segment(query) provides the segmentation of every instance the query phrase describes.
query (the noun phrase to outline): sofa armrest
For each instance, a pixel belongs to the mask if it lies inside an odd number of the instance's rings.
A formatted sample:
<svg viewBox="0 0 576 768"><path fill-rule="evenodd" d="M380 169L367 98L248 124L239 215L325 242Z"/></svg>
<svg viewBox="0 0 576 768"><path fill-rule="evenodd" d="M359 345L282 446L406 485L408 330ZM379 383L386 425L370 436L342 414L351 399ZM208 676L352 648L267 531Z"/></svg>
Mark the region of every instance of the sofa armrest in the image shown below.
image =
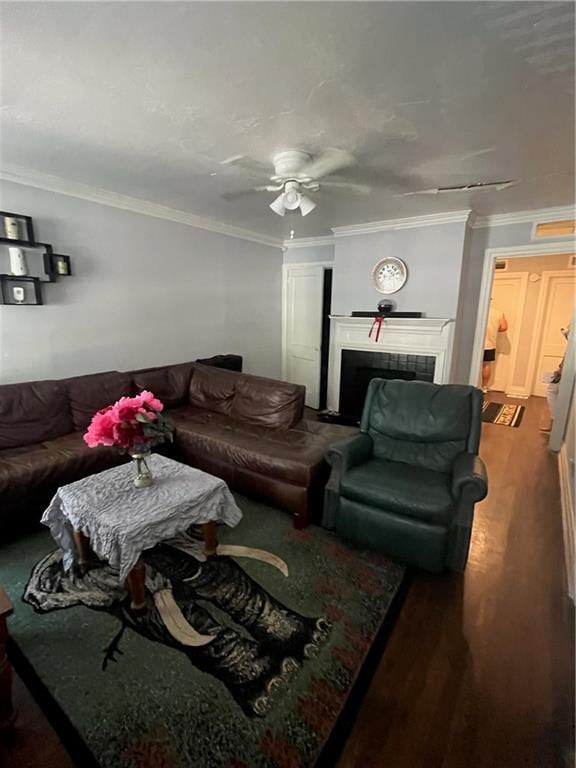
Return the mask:
<svg viewBox="0 0 576 768"><path fill-rule="evenodd" d="M475 454L463 453L456 458L453 468L452 479L452 494L455 499L460 498L465 493L468 500L474 502L480 501L486 497L488 490L488 479L485 465L481 458Z"/></svg>
<svg viewBox="0 0 576 768"><path fill-rule="evenodd" d="M326 461L332 468L328 482L325 489L324 506L322 522L325 528L334 529L339 507L340 484L343 476L349 469L368 460L371 456L373 451L373 441L369 435L362 433L334 443L327 450L325 454Z"/></svg>

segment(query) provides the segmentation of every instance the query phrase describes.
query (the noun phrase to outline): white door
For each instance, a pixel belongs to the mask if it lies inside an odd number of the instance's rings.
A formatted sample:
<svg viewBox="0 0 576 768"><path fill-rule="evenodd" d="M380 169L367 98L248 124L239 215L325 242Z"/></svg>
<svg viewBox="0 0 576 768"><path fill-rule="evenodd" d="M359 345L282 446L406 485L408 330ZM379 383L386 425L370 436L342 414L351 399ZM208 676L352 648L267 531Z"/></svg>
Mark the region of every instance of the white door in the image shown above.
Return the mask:
<svg viewBox="0 0 576 768"><path fill-rule="evenodd" d="M576 283L576 278L573 269L564 271L542 272L542 280L540 304L537 314L537 333L540 328L540 335L536 342L536 363L532 391L532 395L546 396L548 383L542 382L545 374L555 371L560 363L566 351L566 340L561 330L569 325L573 314Z"/></svg>
<svg viewBox="0 0 576 768"><path fill-rule="evenodd" d="M520 336L520 330L525 302L528 274L524 272L512 272L506 275L495 273L492 291L492 305L504 313L508 322L508 331L497 334L496 361L493 366L493 374L489 385L489 389L505 392L511 387Z"/></svg>
<svg viewBox="0 0 576 768"><path fill-rule="evenodd" d="M285 379L293 383L304 385L306 389L306 405L315 409L319 408L321 364L322 315L323 299L324 267L312 264L304 266L286 266L285 271L284 345Z"/></svg>

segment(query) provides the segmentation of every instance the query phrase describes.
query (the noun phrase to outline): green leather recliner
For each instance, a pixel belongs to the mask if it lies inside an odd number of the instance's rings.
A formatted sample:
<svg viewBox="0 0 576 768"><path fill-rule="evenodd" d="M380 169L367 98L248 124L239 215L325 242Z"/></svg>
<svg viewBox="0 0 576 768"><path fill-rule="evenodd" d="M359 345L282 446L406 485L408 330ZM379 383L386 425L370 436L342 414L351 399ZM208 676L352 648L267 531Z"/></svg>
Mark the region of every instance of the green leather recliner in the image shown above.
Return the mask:
<svg viewBox="0 0 576 768"><path fill-rule="evenodd" d="M326 488L323 524L354 545L383 553L394 559L435 573L447 568L462 571L467 563L475 503L486 497L488 485L485 465L478 456L483 398L481 391L471 386L430 384L425 382L373 379L369 385L364 406L359 435L334 444L327 450L326 459L333 469Z"/></svg>

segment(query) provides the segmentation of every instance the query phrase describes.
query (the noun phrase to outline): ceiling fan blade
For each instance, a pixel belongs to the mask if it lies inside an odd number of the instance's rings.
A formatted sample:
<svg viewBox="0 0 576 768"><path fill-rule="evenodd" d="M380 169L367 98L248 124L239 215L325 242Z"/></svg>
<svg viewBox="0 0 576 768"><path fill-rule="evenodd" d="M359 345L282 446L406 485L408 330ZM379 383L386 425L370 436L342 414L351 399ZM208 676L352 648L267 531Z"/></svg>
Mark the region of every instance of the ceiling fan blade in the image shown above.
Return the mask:
<svg viewBox="0 0 576 768"><path fill-rule="evenodd" d="M219 165L226 167L236 167L247 171L254 175L263 176L269 179L272 170L270 166L255 159L244 155L234 155L219 162Z"/></svg>
<svg viewBox="0 0 576 768"><path fill-rule="evenodd" d="M261 186L245 189L223 193L221 197L226 200L233 200L241 197L266 191L280 191L283 187L275 187L268 185L264 185L266 186Z"/></svg>
<svg viewBox="0 0 576 768"><path fill-rule="evenodd" d="M319 179L351 165L353 165L356 161L353 155L346 151L332 148L325 150L317 157L312 160L299 170L298 177L308 177L314 179Z"/></svg>
<svg viewBox="0 0 576 768"><path fill-rule="evenodd" d="M320 186L320 190L323 191L349 192L356 195L367 196L373 191L371 186L367 185L347 182L323 181Z"/></svg>
<svg viewBox="0 0 576 768"><path fill-rule="evenodd" d="M374 190L390 190L400 192L404 190L409 191L426 183L425 179L409 172L399 172L392 168L381 167L377 168L364 165L358 165L341 174L335 174L334 180L356 183L369 186Z"/></svg>

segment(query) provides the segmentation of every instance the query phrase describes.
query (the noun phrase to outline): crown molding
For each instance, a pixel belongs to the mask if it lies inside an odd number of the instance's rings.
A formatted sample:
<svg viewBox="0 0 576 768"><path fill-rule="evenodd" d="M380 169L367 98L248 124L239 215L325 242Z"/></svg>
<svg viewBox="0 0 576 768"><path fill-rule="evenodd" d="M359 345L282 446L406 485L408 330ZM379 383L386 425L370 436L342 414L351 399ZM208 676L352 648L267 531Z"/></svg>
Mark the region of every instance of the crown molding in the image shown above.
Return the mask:
<svg viewBox="0 0 576 768"><path fill-rule="evenodd" d="M78 182L69 181L57 176L12 167L5 170L0 168L0 179L11 182L77 198L131 212L175 222L189 226L236 238L277 248L283 248L282 240L260 233L162 205L120 194Z"/></svg>
<svg viewBox="0 0 576 768"><path fill-rule="evenodd" d="M431 226L454 223L467 222L471 214L470 210L455 211L424 215L414 217L391 219L386 220L331 228L335 238L345 237L363 234L375 233L381 231L406 229Z"/></svg>
<svg viewBox="0 0 576 768"><path fill-rule="evenodd" d="M284 248L288 250L311 247L318 247L334 245L335 241L334 236L317 236L319 237L300 238L284 241Z"/></svg>
<svg viewBox="0 0 576 768"><path fill-rule="evenodd" d="M545 223L551 221L576 218L576 210L574 206L562 206L558 207L554 207L514 212L484 216L477 216L475 220L471 225L473 229L522 223Z"/></svg>

